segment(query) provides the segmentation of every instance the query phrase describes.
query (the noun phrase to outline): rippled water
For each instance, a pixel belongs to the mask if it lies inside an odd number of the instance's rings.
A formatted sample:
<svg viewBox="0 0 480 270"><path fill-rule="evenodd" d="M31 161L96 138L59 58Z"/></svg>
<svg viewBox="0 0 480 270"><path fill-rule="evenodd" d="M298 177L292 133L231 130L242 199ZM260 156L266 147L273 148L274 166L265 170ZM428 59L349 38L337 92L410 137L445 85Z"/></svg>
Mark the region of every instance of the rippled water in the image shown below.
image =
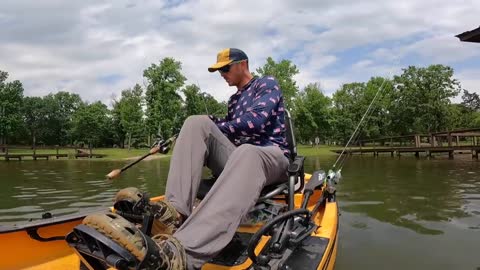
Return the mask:
<svg viewBox="0 0 480 270"><path fill-rule="evenodd" d="M344 168L343 181L338 188L338 198L341 212L340 227L340 247L338 257L337 269L473 269L480 269L480 259L477 252L480 242L480 162L467 159L446 160L438 159L430 160L410 158L395 159L387 158L356 157L348 162Z"/></svg>
<svg viewBox="0 0 480 270"><path fill-rule="evenodd" d="M387 157L378 158L357 156L348 160L343 170L343 181L337 186L338 199L341 213L339 246L336 270L360 269L480 269L480 258L477 254L480 243L480 162L463 159L448 160L438 159L429 160L404 157L400 159ZM122 167L126 162L108 162L95 160L0 162L0 224L19 223L38 218L45 212L60 215L77 212L90 207L110 207L114 193L122 187L135 186L148 191L153 195L163 194L168 168L168 158L141 162L115 181L105 181L105 174L115 168ZM333 162L335 157L309 157L306 161L307 172L321 167L326 170Z"/></svg>
<svg viewBox="0 0 480 270"><path fill-rule="evenodd" d="M78 212L83 209L90 207L106 207L111 206L113 197L118 190L127 186L135 186L148 191L153 195L163 194L168 168L168 159L160 160L146 161L132 168L119 178L113 181L106 180L105 175L113 169L123 166L126 162L113 162L78 160L71 160L7 162L0 162L0 222L4 224L19 223L32 219L40 219L43 213L49 212L56 216Z"/></svg>

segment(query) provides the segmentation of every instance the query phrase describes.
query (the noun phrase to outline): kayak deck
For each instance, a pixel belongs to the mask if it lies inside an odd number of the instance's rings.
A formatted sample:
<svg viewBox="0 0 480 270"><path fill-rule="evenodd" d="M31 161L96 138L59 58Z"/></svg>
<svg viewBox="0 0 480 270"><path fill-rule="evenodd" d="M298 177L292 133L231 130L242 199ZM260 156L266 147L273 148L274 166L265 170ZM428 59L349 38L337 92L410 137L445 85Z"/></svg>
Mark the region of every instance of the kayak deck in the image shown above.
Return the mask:
<svg viewBox="0 0 480 270"><path fill-rule="evenodd" d="M0 270L23 269L33 270L48 269L54 270L67 269L80 269L80 259L64 240L44 241L32 239L32 231L36 231L39 237L44 238L63 236L72 231L73 227L80 224L84 214L73 218L58 218L54 221L48 219L37 222L39 224L32 224L14 228L0 227L0 239L2 243L0 250L3 258L9 258L0 260ZM292 254L285 263L292 269L333 269L335 261L337 248L338 218L337 202L326 202L314 218L314 223L319 226L309 237L305 239L301 246L292 251ZM231 242L224 252L205 265L202 269L206 270L229 269L246 269L253 263L246 254L246 247L251 236L261 228L262 224L242 226L237 230L236 240ZM270 238L264 235L255 249L255 253L259 254ZM308 209L314 208L314 203L320 199L321 195L320 191L312 195ZM303 194L295 194L295 204L296 208L300 207ZM151 200L161 199L164 197L156 197Z"/></svg>

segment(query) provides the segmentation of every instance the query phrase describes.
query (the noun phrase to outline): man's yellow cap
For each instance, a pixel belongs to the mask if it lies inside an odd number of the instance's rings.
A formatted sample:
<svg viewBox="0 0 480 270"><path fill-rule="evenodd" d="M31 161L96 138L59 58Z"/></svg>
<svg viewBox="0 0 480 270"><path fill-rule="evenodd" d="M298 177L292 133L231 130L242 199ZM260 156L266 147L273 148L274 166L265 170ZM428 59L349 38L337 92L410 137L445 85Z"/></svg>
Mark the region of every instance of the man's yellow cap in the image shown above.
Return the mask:
<svg viewBox="0 0 480 270"><path fill-rule="evenodd" d="M234 48L226 48L228 49L224 49L217 54L217 62L208 68L209 73L210 72L214 72L223 67L232 63L233 62L244 60L248 60L247 56L242 50Z"/></svg>

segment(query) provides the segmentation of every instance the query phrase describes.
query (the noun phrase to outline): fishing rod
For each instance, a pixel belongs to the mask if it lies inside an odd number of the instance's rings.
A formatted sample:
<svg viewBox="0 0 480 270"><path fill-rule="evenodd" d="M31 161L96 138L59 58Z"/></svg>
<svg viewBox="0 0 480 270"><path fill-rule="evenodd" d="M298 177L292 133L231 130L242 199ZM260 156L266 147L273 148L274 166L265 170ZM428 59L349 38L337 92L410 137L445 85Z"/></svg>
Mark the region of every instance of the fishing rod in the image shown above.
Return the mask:
<svg viewBox="0 0 480 270"><path fill-rule="evenodd" d="M207 93L201 92L201 90L200 85L198 81L197 80L197 84L196 85L200 91L199 95L200 95L204 105L205 109L207 115L209 115L209 114L205 98L205 96L203 96Z"/></svg>
<svg viewBox="0 0 480 270"><path fill-rule="evenodd" d="M346 159L343 155L348 147L352 141L356 141L360 133L360 129L365 120L372 110L372 106L375 102L380 93L383 91L385 83L387 80L384 78L383 82L377 90L374 96L374 97L367 108L360 121L357 125L354 131L351 135L349 139L343 149L340 155L335 162L333 166L334 170L336 166L339 161L342 160L340 163L340 171L343 167L343 165Z"/></svg>
<svg viewBox="0 0 480 270"><path fill-rule="evenodd" d="M120 169L116 169L107 174L106 176L108 179L112 179L117 177L123 172L133 166L147 157L154 154L159 153L165 154L169 152L170 146L175 140L177 136L178 135L175 135L170 138L166 140L158 139L157 140L153 145L149 151L149 152L132 162L126 165Z"/></svg>
<svg viewBox="0 0 480 270"><path fill-rule="evenodd" d="M112 179L117 177L123 172L146 158L151 155L158 153L167 154L170 149L170 147L174 142L178 136L178 133L165 141L161 139L157 139L157 140L151 147L149 152L130 163L119 169L113 170L105 176L109 179ZM205 100L204 93L200 93L201 98L205 107L205 110L208 116L207 104ZM161 137L161 126L159 122L158 131L158 137ZM176 113L174 120L174 123L178 116ZM199 85L196 86L200 89Z"/></svg>
<svg viewBox="0 0 480 270"><path fill-rule="evenodd" d="M324 184L327 189L327 192L333 196L334 196L335 192L335 188L331 182L337 184L341 178L341 172L344 164L347 158L345 154L344 156L346 150L352 141L356 141L360 133L361 128L364 123L366 118L372 111L373 104L375 103L380 94L383 90L387 79L384 78L383 82L377 90L373 98L362 117L360 121L357 125L346 144L343 148L339 156L332 167L328 172L324 178ZM337 163L340 167L336 170Z"/></svg>

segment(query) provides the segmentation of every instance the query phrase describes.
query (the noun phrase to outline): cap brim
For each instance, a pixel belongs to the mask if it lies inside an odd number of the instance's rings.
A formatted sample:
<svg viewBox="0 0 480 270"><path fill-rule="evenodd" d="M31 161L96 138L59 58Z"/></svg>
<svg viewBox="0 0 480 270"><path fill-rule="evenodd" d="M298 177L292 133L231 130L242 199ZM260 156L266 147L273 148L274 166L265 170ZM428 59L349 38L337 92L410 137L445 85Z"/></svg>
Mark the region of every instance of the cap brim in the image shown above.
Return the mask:
<svg viewBox="0 0 480 270"><path fill-rule="evenodd" d="M233 60L229 60L229 61L218 62L213 65L210 67L208 69L209 72L214 72L223 67L233 62Z"/></svg>

